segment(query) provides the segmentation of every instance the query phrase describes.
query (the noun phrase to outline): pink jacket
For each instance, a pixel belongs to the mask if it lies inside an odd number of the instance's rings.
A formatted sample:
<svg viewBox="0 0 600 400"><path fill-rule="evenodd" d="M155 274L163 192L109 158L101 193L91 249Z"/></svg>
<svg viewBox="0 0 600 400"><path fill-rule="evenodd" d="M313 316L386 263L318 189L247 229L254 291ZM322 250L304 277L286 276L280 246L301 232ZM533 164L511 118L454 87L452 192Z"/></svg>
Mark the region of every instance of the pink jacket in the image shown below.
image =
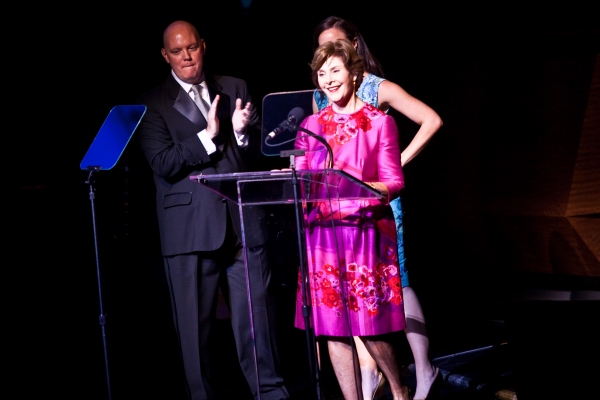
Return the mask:
<svg viewBox="0 0 600 400"><path fill-rule="evenodd" d="M326 139L332 149L334 157L334 168L338 168L364 182L382 182L388 190L388 202L399 196L401 190L404 186L404 179L400 159L400 150L398 129L394 118L367 104L354 114L336 114L329 105L319 112L304 119L300 126ZM308 169L321 169L327 166L326 159L327 153L323 143L299 130L295 148L305 150L305 156L297 156L296 165L297 170Z"/></svg>

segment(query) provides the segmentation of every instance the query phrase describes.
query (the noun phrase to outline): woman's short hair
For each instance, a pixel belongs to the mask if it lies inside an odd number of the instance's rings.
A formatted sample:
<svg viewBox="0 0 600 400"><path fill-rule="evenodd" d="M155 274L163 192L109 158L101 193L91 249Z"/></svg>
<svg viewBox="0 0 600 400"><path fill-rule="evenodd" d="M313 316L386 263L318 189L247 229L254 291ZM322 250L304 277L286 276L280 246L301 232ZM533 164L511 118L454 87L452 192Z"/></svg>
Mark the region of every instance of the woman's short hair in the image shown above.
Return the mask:
<svg viewBox="0 0 600 400"><path fill-rule="evenodd" d="M317 48L314 53L310 66L312 71L312 79L314 84L319 88L318 77L318 72L328 59L335 57L339 57L344 64L345 68L349 71L351 75L356 76L356 82L355 89L356 91L362 82L364 70L364 63L362 57L355 51L353 44L349 41L344 39L340 39L335 41L325 43Z"/></svg>

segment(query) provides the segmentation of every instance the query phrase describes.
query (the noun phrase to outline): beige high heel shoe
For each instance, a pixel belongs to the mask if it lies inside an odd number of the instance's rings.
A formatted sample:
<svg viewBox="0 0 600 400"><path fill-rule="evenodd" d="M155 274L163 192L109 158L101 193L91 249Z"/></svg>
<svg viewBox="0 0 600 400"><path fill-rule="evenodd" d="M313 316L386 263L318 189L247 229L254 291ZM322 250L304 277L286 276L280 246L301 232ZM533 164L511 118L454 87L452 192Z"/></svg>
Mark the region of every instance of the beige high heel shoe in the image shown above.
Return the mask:
<svg viewBox="0 0 600 400"><path fill-rule="evenodd" d="M380 370L378 373L378 382L372 396L371 400L375 400L381 396L385 382L385 376Z"/></svg>

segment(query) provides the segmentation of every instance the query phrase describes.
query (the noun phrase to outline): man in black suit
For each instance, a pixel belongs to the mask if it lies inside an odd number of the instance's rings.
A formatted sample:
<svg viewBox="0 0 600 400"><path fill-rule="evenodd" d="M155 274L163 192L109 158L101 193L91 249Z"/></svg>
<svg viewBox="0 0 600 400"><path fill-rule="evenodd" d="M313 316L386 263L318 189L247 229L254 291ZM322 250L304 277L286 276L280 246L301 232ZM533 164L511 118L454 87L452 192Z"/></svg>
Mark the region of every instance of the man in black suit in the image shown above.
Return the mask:
<svg viewBox="0 0 600 400"><path fill-rule="evenodd" d="M192 400L216 399L218 395L211 382L211 352L210 337L217 306L218 290L220 286L228 301L239 362L254 396L266 400L278 400L290 397L276 368L275 344L272 339L273 326L269 290L270 271L267 266L265 216L258 210L244 209L247 255L257 357L256 365L252 336L239 210L238 205L189 178L193 175L232 173L246 171L250 156L256 153L251 146L261 139L259 118L243 80L226 76L206 77L203 62L206 45L193 25L185 21L175 21L165 29L161 54L172 70L164 82L140 97L147 110L137 130L141 148L153 172L156 189L156 203L162 253L170 291L173 315L178 336L189 393ZM258 365L260 389L256 387L256 369ZM202 94L202 88L192 88L199 83L209 92ZM207 100L205 109L199 96Z"/></svg>

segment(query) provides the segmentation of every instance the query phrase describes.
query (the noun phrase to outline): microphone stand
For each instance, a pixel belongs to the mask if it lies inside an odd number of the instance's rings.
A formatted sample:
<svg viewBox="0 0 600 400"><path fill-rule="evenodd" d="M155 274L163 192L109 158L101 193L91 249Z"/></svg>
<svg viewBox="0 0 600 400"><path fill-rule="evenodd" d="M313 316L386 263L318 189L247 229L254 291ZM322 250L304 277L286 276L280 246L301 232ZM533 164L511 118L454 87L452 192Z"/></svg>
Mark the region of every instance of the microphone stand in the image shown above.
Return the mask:
<svg viewBox="0 0 600 400"><path fill-rule="evenodd" d="M299 130L306 133L310 136L316 139L324 145L327 151L328 157L328 159L327 168L332 169L333 167L333 154L332 150L330 146L324 138L312 132L311 131L299 126L290 124L291 128L292 126L294 130Z"/></svg>
<svg viewBox="0 0 600 400"><path fill-rule="evenodd" d="M290 124L295 130L299 130L306 133L310 136L316 139L324 145L327 151L328 159L327 168L333 169L333 153L331 148L326 139L321 136L317 135L310 131L302 127ZM359 395L361 393L360 384L360 375L358 367L358 358L357 354L356 345L352 339L350 341L353 352L353 362L355 377L356 390ZM306 298L303 299L305 305L306 303ZM342 295L344 296L345 291L342 291ZM303 279L303 285L305 284Z"/></svg>
<svg viewBox="0 0 600 400"><path fill-rule="evenodd" d="M314 133L309 130L302 127L291 121L287 121L285 130L297 131L301 131L305 133L314 138L323 144L327 150L328 158L327 168L332 169L333 167L333 154L332 150L330 146L324 138ZM264 144L268 146L275 146L268 143L270 138L271 139L276 135L272 133L267 136L264 141ZM291 155L295 153L294 149L280 152L282 157ZM296 138L274 145L277 146L297 140L296 139L298 138Z"/></svg>
<svg viewBox="0 0 600 400"><path fill-rule="evenodd" d="M311 372L315 371L315 376L317 387L317 395L320 396L318 369L314 368L312 363L317 363L316 354L316 345L314 335L309 331L310 313L309 294L310 286L308 274L308 268L304 261L303 255L306 247L303 225L300 223L301 217L298 201L297 192L298 181L295 168L294 157L297 155L304 155L304 150L292 150L290 151L282 151L282 157L285 153L291 157L290 167L292 171L292 180L294 191L294 200L296 207L296 218L298 234L298 240L301 247L300 253L303 305L302 311L307 335L311 368ZM326 164L328 169L333 169L334 164L333 159L333 152L331 146L327 143L326 139L304 128L293 123L288 123L289 130L301 131L316 139L324 145L327 151ZM357 385L357 393L361 395L361 391L358 385L360 381L360 375L357 368L357 352L354 340L350 340L353 351L353 363L355 371L355 381Z"/></svg>
<svg viewBox="0 0 600 400"><path fill-rule="evenodd" d="M308 269L305 258L306 250L306 241L302 213L299 200L300 184L294 162L295 155L291 153L290 157L291 161L290 165L292 173L292 182L294 201L297 232L297 238L299 245L299 257L301 277L302 282L301 287L303 303L302 310L302 314L304 321L308 353L309 369L310 371L311 385L315 390L316 398L321 400L320 375L318 364L316 343L310 322L311 307L310 298L310 287ZM299 152L303 155L303 151Z"/></svg>
<svg viewBox="0 0 600 400"><path fill-rule="evenodd" d="M310 286L308 268L304 255L306 254L306 240L302 212L299 201L300 183L295 166L295 156L306 154L303 150L290 150L281 152L282 156L290 155L290 167L292 174L292 182L294 201L298 243L300 248L299 257L301 277L301 287L303 303L302 310L302 314L304 321L306 336L312 385L315 389L317 399L321 400L320 375L318 364L316 345L316 340L311 328L310 317L311 312L310 295ZM333 168L333 153L331 147L323 137L317 135L309 130L292 123L288 123L288 129L296 131L301 131L316 139L324 145L327 151L328 159L328 168Z"/></svg>

